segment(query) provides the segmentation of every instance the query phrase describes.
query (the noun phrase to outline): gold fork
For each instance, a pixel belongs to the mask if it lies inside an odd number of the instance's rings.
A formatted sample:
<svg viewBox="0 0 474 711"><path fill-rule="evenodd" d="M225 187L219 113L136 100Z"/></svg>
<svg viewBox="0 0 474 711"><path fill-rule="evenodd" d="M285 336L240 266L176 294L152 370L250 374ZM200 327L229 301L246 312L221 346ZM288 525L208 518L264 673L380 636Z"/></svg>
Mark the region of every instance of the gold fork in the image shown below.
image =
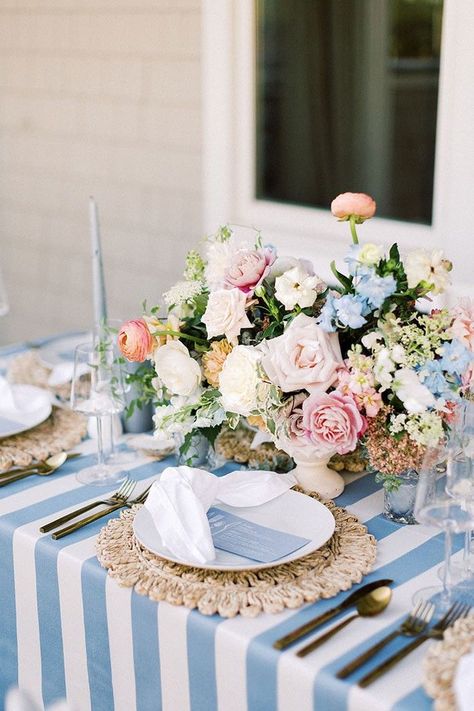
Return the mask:
<svg viewBox="0 0 474 711"><path fill-rule="evenodd" d="M109 508L87 517L75 523L56 531L52 534L52 538L56 540L68 535L93 522L125 506L129 508L136 504L144 503L151 487L151 483L142 493L133 500L124 503L122 502L114 505Z"/></svg>
<svg viewBox="0 0 474 711"><path fill-rule="evenodd" d="M466 617L470 610L470 606L459 601L453 605L442 619L435 625L417 637L410 643L376 667L376 668L359 680L358 685L365 688L393 667L410 653L430 638L441 639L448 628L453 625L455 621L461 618Z"/></svg>
<svg viewBox="0 0 474 711"><path fill-rule="evenodd" d="M356 670L398 636L402 635L407 636L415 636L421 633L426 627L431 620L435 608L431 602L421 600L400 626L373 645L339 670L336 674L337 678L344 679Z"/></svg>
<svg viewBox="0 0 474 711"><path fill-rule="evenodd" d="M97 500L58 518L40 527L40 533L46 533L59 526L100 505L113 506L120 503L125 503L130 496L131 496L136 485L136 481L127 477L117 491L107 499L101 500Z"/></svg>

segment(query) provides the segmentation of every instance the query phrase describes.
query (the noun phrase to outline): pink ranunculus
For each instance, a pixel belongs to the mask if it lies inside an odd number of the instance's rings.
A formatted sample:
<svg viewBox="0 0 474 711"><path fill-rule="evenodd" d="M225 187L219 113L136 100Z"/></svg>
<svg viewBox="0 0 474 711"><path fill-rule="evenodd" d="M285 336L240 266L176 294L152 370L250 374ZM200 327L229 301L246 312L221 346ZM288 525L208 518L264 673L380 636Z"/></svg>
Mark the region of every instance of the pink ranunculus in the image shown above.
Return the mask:
<svg viewBox="0 0 474 711"><path fill-rule="evenodd" d="M269 272L271 266L275 260L275 254L272 248L262 248L253 250L240 250L233 255L231 262L225 273L224 278L225 288L237 288L245 293L253 292L256 287L260 285Z"/></svg>
<svg viewBox="0 0 474 711"><path fill-rule="evenodd" d="M360 413L353 398L334 391L330 393L312 394L303 402L303 423L310 440L319 451L326 450L328 454L336 452L340 454L345 454L355 449L359 438L366 429L366 420Z"/></svg>
<svg viewBox="0 0 474 711"><path fill-rule="evenodd" d="M355 193L347 192L337 196L331 203L331 213L340 220L347 220L352 215L357 216L359 223L370 218L375 214L376 208L376 204L373 198L363 193Z"/></svg>
<svg viewBox="0 0 474 711"><path fill-rule="evenodd" d="M292 392L303 389L309 392L324 392L338 380L338 370L343 362L337 334L324 332L316 323L314 319L304 314L299 314L290 324L282 335L265 342L266 352L262 361L264 369L271 381L285 392Z"/></svg>
<svg viewBox="0 0 474 711"><path fill-rule="evenodd" d="M451 331L454 337L461 341L465 347L474 352L474 302L469 299L463 299L460 304L453 308L451 313L455 317L451 327Z"/></svg>
<svg viewBox="0 0 474 711"><path fill-rule="evenodd" d="M142 362L150 355L153 348L154 341L147 324L143 319L129 320L121 326L118 337L118 344L121 352L128 361Z"/></svg>

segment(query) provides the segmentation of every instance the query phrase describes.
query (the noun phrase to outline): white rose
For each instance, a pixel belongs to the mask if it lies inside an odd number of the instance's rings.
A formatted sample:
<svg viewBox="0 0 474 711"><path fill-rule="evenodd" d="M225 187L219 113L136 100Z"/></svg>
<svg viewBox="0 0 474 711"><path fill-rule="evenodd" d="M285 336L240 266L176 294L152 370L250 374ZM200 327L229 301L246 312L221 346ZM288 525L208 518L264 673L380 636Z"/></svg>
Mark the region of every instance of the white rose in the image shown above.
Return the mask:
<svg viewBox="0 0 474 711"><path fill-rule="evenodd" d="M275 279L291 269L298 266L310 276L314 275L314 268L311 261L304 259L300 259L290 256L278 256L272 265L271 265L269 273L265 280L272 284L275 280Z"/></svg>
<svg viewBox="0 0 474 711"><path fill-rule="evenodd" d="M374 375L377 381L382 387L382 391L389 387L393 379L393 372L396 367L391 357L388 349L384 347L377 354L374 367Z"/></svg>
<svg viewBox="0 0 474 711"><path fill-rule="evenodd" d="M155 368L157 374L165 386L174 394L184 396L190 396L198 387L202 378L200 366L190 355L188 350L181 341L172 341L156 349L154 354Z"/></svg>
<svg viewBox="0 0 474 711"><path fill-rule="evenodd" d="M383 248L379 245L371 243L365 243L361 248L358 254L358 261L362 264L369 266L377 264L381 259L383 255Z"/></svg>
<svg viewBox="0 0 474 711"><path fill-rule="evenodd" d="M323 282L315 275L311 275L301 267L301 264L290 269L280 276L275 279L275 297L284 305L286 310L291 311L298 305L302 308L306 308L312 306L317 297L317 293L324 288Z"/></svg>
<svg viewBox="0 0 474 711"><path fill-rule="evenodd" d="M414 288L421 282L425 282L432 285L431 291L435 294L440 294L446 289L450 282L448 275L452 268L452 264L449 260L443 259L443 250L434 250L431 254L422 249L417 249L409 253L404 261L404 266L407 277L409 288Z"/></svg>
<svg viewBox="0 0 474 711"><path fill-rule="evenodd" d="M429 407L435 405L435 398L428 388L421 383L418 376L415 371L407 368L402 368L397 371L394 376L392 387L397 396L403 403L406 410L410 413L419 413L423 412Z"/></svg>
<svg viewBox="0 0 474 711"><path fill-rule="evenodd" d="M257 367L263 354L253 346L237 345L227 357L219 377L219 389L222 396L221 400L223 408L227 411L237 413L247 417L258 407L258 397L261 381L258 375Z"/></svg>
<svg viewBox="0 0 474 711"><path fill-rule="evenodd" d="M222 289L210 293L207 307L202 319L207 329L208 337L212 338L217 336L224 335L231 344L235 344L242 328L253 327L246 314L245 309L247 299L245 293L236 288L228 290Z"/></svg>
<svg viewBox="0 0 474 711"><path fill-rule="evenodd" d="M277 385L285 392L291 392L302 389L312 392L325 392L337 379L337 370L343 363L337 334L324 332L316 323L314 319L304 314L299 314L286 329L283 335L265 342L266 352L262 361L265 371L272 382Z"/></svg>

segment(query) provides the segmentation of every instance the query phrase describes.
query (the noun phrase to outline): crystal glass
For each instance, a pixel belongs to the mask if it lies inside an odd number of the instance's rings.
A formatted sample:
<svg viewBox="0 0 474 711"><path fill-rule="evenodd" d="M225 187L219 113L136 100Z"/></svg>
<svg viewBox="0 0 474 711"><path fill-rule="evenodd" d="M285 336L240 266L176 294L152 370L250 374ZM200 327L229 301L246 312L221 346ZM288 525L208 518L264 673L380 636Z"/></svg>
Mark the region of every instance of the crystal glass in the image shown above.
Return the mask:
<svg viewBox="0 0 474 711"><path fill-rule="evenodd" d="M115 356L115 352L113 347L102 342L81 344L75 349L74 364L74 372L71 391L71 406L73 410L83 413L87 416L96 418L97 424L97 464L82 470L78 473L77 477L80 483L98 485L108 485L116 482L125 476L123 470L106 462L104 448L104 422L108 422L111 417L123 411L125 404L125 398L122 369Z"/></svg>
<svg viewBox="0 0 474 711"><path fill-rule="evenodd" d="M442 586L425 588L417 592L415 596L415 601L435 597L436 605L440 613L449 608L453 601L453 585L451 560L453 535L470 530L474 524L474 500L470 505L466 505L466 501L460 487L464 488L464 478L452 448L445 443L427 451L419 475L415 504L415 517L419 523L434 526L444 531L445 535L445 555L442 582ZM448 491L447 482L452 477L456 477L457 485Z"/></svg>

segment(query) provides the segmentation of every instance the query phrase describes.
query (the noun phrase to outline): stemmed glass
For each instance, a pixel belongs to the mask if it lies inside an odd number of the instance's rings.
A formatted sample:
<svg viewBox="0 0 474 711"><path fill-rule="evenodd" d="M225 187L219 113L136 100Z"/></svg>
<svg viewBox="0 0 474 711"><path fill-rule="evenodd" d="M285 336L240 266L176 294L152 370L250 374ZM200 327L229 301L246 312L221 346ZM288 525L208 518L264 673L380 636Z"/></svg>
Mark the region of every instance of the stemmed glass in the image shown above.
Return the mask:
<svg viewBox="0 0 474 711"><path fill-rule="evenodd" d="M126 475L121 469L108 464L105 460L103 437L104 420L123 411L125 404L125 396L123 382L123 375L120 365L117 361L113 347L103 342L81 344L75 349L74 366L74 372L71 391L71 408L90 417L95 417L97 422L97 461L95 465L82 470L77 475L78 480L83 484L104 485L114 484Z"/></svg>
<svg viewBox="0 0 474 711"><path fill-rule="evenodd" d="M418 522L445 530L445 552L442 585L422 589L415 594L414 602L434 597L438 613L446 612L453 603L453 588L451 560L453 535L470 530L474 525L474 499L470 504L466 502L465 493L466 482L469 478L469 470L462 465L458 455L453 448L442 442L440 445L427 450L419 475L415 504L415 517ZM456 483L455 487L447 488L448 479Z"/></svg>

